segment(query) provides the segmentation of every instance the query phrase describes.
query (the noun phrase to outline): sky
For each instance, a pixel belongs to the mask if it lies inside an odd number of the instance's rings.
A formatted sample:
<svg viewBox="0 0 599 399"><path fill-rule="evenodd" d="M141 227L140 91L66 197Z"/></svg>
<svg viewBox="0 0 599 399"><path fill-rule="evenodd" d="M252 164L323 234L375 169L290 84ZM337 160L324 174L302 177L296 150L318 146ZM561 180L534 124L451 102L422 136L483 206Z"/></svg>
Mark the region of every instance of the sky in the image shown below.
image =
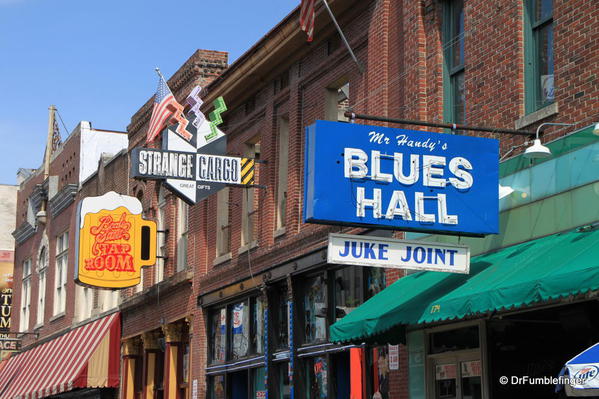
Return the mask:
<svg viewBox="0 0 599 399"><path fill-rule="evenodd" d="M239 0L205 1L107 0L99 1L77 0L0 0L0 146L0 184L16 184L17 168L36 168L41 165L47 136L48 107L55 104L69 134L81 120L91 121L93 128L125 131L132 115L154 94L158 82L154 69L157 65L167 79L199 48L229 52L229 63L233 62L296 7L301 0ZM64 125L59 123L63 139L67 136Z"/></svg>

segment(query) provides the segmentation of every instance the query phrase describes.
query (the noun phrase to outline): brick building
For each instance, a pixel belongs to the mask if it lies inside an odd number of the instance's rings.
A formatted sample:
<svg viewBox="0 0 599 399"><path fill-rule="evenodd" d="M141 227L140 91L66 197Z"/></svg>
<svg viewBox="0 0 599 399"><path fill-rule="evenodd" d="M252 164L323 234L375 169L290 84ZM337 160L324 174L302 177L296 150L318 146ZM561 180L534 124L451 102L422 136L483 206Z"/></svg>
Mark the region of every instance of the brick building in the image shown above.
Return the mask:
<svg viewBox="0 0 599 399"><path fill-rule="evenodd" d="M408 336L413 345L400 345L398 370L390 370L386 344L350 347L329 342L329 326L404 273L326 264L326 244L329 231L381 235L385 232L304 224L302 220L304 129L318 119L348 121L340 111L349 106L355 113L425 121L532 130L542 127L542 140L558 148L579 138L581 147L595 142L590 125L599 120L597 70L599 58L595 43L599 33L599 7L593 1L506 1L484 3L465 1L419 1L415 2L338 0L329 2L365 71L361 73L346 51L323 6L317 6L315 41L308 45L297 27L299 9L295 10L205 89L205 104L223 95L229 107L223 128L228 137L228 154L260 158L257 179L264 189L229 188L196 205L202 231L189 231L204 240L195 272L198 307L194 320L192 381L198 383L199 397L222 398L276 397L348 397L350 375L355 366L363 375L364 397L436 397L453 392L458 397L501 397L504 393L489 379L485 335L475 335L466 360L464 353L445 352L444 345L453 345L451 331L465 332L455 325L429 325ZM585 217L538 230L523 226L502 232L500 239L469 240L476 255L596 221L594 206ZM516 163L529 172L521 153L530 143L526 136L477 133L500 139L501 157L512 157L502 175L507 179ZM436 378L434 371L442 360L453 365L484 366L484 375L479 371L459 379ZM507 205L502 201L502 221L512 220L514 204ZM548 122L571 123L571 127L540 126ZM437 339L437 352L427 352L430 339ZM546 200L536 196L530 207L542 207ZM456 134L473 134L457 129Z"/></svg>
<svg viewBox="0 0 599 399"><path fill-rule="evenodd" d="M12 233L16 240L13 308L11 332L22 339L23 352L10 358L0 377L3 393L7 397L36 393L40 396L59 395L100 398L114 396L119 376L120 318L118 312L119 293L78 286L74 283L75 233L77 201L82 197L105 188L126 191L126 168L110 159L128 146L126 133L92 128L89 122L82 121L68 137L48 154L47 161L39 169L20 169L19 174L19 186L17 197L16 230ZM105 165L108 169L118 165L121 178L104 182Z"/></svg>
<svg viewBox="0 0 599 399"><path fill-rule="evenodd" d="M145 268L142 273L142 282L137 286L123 291L120 308L123 320L123 372L121 394L123 398L184 398L191 392L189 380L190 366L198 361L190 349L190 338L195 332L193 314L195 303L192 286L199 273L201 262L200 249L203 245L199 232L204 227L198 207L190 207L159 183L151 180L131 180L126 192L142 201L145 217L156 221L158 232L158 258L155 266ZM184 104L184 99L196 85L205 86L227 67L227 53L203 50L198 50L183 64L168 82L169 87L179 102ZM149 99L132 117L128 127L129 143L129 152L136 147L145 146L147 130L152 112L153 99Z"/></svg>

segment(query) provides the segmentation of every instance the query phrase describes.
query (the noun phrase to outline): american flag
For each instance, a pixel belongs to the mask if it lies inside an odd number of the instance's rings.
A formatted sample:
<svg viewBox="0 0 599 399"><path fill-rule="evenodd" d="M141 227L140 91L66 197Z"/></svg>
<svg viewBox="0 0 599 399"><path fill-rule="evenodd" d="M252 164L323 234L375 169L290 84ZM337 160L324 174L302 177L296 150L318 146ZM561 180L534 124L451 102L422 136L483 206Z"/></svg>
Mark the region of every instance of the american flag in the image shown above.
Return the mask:
<svg viewBox="0 0 599 399"><path fill-rule="evenodd" d="M154 101L154 106L148 131L146 143L152 142L160 133L172 112L174 107L178 104L174 96L170 90L163 76L160 73L158 86Z"/></svg>
<svg viewBox="0 0 599 399"><path fill-rule="evenodd" d="M315 0L301 0L300 17L300 26L302 31L305 31L308 36L307 41L310 42L313 40L314 23L315 15Z"/></svg>

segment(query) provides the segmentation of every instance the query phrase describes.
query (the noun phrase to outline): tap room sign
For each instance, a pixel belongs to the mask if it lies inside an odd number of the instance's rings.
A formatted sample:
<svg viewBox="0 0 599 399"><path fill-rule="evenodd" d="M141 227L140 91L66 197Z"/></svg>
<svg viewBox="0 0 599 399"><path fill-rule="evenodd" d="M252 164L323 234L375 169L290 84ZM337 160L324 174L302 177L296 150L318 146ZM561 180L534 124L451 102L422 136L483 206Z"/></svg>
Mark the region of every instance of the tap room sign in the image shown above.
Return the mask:
<svg viewBox="0 0 599 399"><path fill-rule="evenodd" d="M156 222L149 220L145 220L142 216L142 204L137 198L119 194L111 191L101 196L95 197L87 197L80 201L77 212L76 246L75 263L75 281L81 285L101 288L116 289L131 287L140 283L142 267L154 265L156 261Z"/></svg>
<svg viewBox="0 0 599 399"><path fill-rule="evenodd" d="M324 121L318 121L306 129L306 147L304 185L304 221L311 223L346 225L471 236L479 236L498 233L498 174L499 142L493 139Z"/></svg>

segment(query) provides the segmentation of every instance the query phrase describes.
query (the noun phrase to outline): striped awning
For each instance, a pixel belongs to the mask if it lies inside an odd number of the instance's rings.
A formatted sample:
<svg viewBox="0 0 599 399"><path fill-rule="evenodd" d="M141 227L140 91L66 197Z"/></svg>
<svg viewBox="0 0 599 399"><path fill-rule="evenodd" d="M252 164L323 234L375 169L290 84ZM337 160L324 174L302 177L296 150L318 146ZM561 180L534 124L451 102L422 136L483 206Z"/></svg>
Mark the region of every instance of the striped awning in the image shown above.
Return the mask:
<svg viewBox="0 0 599 399"><path fill-rule="evenodd" d="M9 398L29 399L46 397L79 388L94 388L119 387L120 329L120 313L115 313L72 330L59 337L10 358L0 372L0 399Z"/></svg>

